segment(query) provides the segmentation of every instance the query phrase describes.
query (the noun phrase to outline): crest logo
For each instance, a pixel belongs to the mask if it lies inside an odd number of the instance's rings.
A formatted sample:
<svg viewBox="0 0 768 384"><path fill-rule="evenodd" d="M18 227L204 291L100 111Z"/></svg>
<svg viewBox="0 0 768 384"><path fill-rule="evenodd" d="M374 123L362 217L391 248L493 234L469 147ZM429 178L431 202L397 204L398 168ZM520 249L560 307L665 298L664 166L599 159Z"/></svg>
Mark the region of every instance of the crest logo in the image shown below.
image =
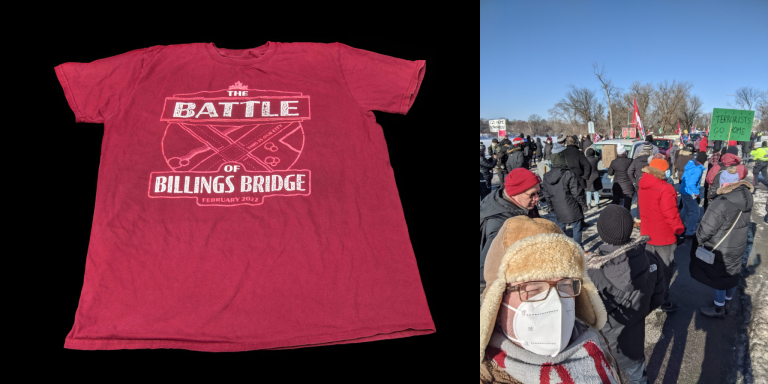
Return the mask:
<svg viewBox="0 0 768 384"><path fill-rule="evenodd" d="M301 122L310 119L309 96L296 92L254 90L238 81L225 90L167 96L160 120L168 122L160 147L169 170L150 173L149 198L195 198L199 206L217 205L221 206L260 205L267 196L310 195L310 171L292 169L304 149L304 129Z"/></svg>

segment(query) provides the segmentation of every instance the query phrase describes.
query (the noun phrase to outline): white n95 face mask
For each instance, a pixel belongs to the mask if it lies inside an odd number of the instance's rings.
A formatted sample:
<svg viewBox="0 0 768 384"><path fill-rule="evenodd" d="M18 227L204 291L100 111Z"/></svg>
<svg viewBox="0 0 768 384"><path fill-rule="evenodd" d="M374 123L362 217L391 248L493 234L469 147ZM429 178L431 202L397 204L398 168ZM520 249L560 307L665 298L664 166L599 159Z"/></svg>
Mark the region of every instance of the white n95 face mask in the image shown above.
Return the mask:
<svg viewBox="0 0 768 384"><path fill-rule="evenodd" d="M575 320L575 298L561 298L554 287L549 288L555 292L550 292L546 300L537 302L524 302L516 309L503 302L501 304L514 311L513 328L517 339L511 337L504 332L505 336L511 340L520 343L524 349L540 355L546 355L555 356L566 348L571 337ZM542 292L531 299L539 299L548 293Z"/></svg>

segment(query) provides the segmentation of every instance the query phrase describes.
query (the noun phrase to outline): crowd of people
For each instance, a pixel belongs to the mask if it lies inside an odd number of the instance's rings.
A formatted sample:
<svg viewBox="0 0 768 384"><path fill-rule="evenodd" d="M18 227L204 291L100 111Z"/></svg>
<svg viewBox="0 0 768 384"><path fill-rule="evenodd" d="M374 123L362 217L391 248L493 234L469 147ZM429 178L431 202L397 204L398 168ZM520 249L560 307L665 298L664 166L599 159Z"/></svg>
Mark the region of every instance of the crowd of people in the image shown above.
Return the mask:
<svg viewBox="0 0 768 384"><path fill-rule="evenodd" d="M699 309L703 316L723 319L729 312L729 303L735 292L747 243L755 189L760 181L768 187L768 142L764 141L752 150L752 142L744 143L714 141L709 155L706 135L693 142L675 142L665 156L648 139L630 159L624 146L616 144L616 156L606 169L613 178L613 199L600 213L596 223L600 244L593 252L584 252L582 241L585 212L597 206L602 185L596 169L602 155L575 136L561 136L540 143L518 137L513 140L494 141L490 148L481 148L480 259L481 300L480 328L480 382L490 383L549 382L549 377L559 377L561 382L619 383L619 371L624 371L632 383L647 383L644 350L645 317L653 310L674 311L677 306L668 299L677 247L690 240L690 277L712 288L713 304ZM554 221L540 217L538 206L541 200L554 215ZM490 176L496 167L501 185L491 193ZM545 172L531 173L530 157L546 166ZM745 179L749 173L743 162L754 160L752 184ZM635 200L640 216L634 218L629 210ZM633 229L639 227L640 235L632 238ZM486 197L482 184L488 179ZM571 237L565 234L568 227L572 228Z"/></svg>

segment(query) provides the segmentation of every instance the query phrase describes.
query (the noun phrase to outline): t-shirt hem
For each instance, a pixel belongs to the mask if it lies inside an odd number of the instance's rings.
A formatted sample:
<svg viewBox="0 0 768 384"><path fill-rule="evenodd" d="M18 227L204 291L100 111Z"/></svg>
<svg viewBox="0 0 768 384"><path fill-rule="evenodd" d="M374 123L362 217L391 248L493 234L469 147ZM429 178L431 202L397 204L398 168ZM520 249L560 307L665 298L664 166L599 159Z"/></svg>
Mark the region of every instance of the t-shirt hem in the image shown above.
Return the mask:
<svg viewBox="0 0 768 384"><path fill-rule="evenodd" d="M391 339L430 334L435 332L434 323L428 322L372 329L358 330L340 333L308 336L268 341L253 342L207 341L155 340L94 339L78 339L66 338L64 348L68 349L87 350L151 349L182 349L207 352L231 352L270 349L290 349L328 345L345 344Z"/></svg>
<svg viewBox="0 0 768 384"><path fill-rule="evenodd" d="M406 115L408 111L412 105L415 100L421 85L424 76L425 68L425 60L416 60L415 63L415 69L412 77L407 91L404 95L402 101L400 109L400 114Z"/></svg>
<svg viewBox="0 0 768 384"><path fill-rule="evenodd" d="M64 92L66 100L67 100L70 107L73 111L76 118L76 122L87 122L82 116L78 108L68 82L62 68L63 64L54 68L55 72Z"/></svg>

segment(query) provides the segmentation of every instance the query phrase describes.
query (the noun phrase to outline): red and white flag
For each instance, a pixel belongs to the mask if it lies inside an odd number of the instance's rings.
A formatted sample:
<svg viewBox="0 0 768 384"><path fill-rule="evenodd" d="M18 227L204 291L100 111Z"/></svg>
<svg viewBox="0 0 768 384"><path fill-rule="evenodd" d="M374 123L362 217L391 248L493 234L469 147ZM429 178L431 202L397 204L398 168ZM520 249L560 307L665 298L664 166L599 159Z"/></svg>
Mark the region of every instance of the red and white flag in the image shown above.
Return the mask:
<svg viewBox="0 0 768 384"><path fill-rule="evenodd" d="M592 141L596 142L600 140L600 137L598 133L595 133L594 136L594 140Z"/></svg>
<svg viewBox="0 0 768 384"><path fill-rule="evenodd" d="M639 131L644 141L645 139L644 128L640 117L638 107L635 98L633 98L634 109L633 122L639 130Z"/></svg>
<svg viewBox="0 0 768 384"><path fill-rule="evenodd" d="M683 137L679 122L679 121L677 122L678 128L677 130L680 137L681 142L683 142Z"/></svg>

